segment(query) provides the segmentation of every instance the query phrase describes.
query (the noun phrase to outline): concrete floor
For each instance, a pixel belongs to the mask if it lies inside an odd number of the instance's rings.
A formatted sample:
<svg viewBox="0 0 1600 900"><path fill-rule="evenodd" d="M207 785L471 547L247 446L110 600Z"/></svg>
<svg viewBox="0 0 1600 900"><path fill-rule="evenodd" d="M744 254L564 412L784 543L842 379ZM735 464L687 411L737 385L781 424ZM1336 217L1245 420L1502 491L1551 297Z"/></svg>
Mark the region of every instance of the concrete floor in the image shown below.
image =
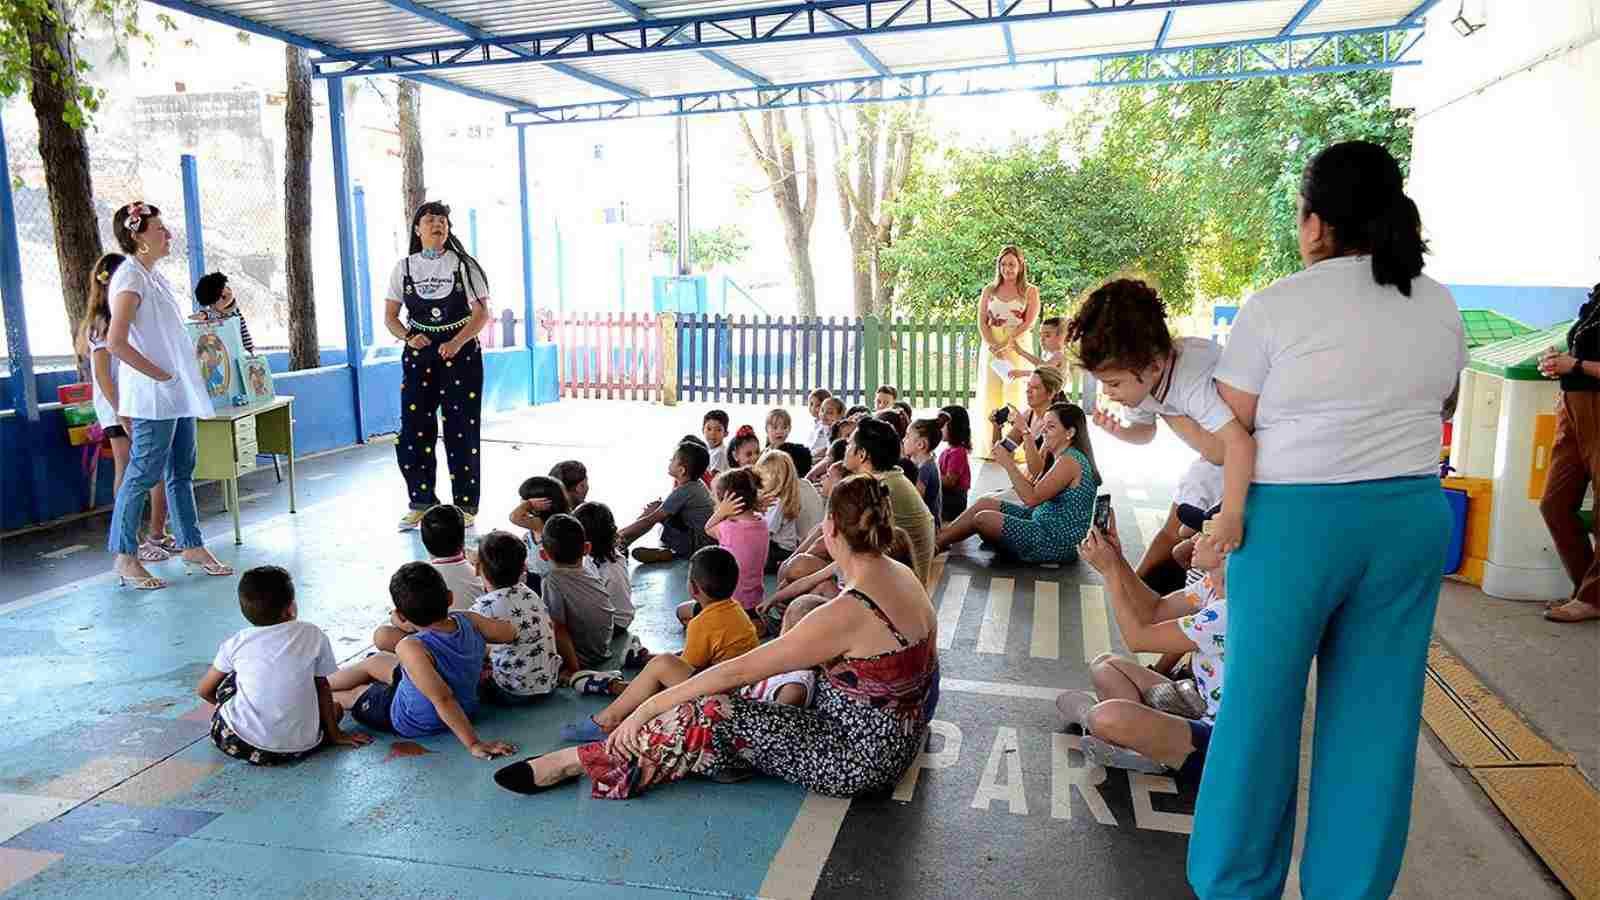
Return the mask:
<svg viewBox="0 0 1600 900"><path fill-rule="evenodd" d="M978 897L1016 896L1188 897L1182 869L1195 787L1088 767L1056 724L1051 698L1059 689L1088 687L1085 659L1123 644L1085 586L1099 583L1088 569L995 569L977 550L950 558L934 599L950 619L942 704L922 769L889 800L831 801L774 781L678 783L626 804L590 800L586 784L537 798L515 798L492 785L493 764L472 760L449 735L417 742L430 752L413 757L387 739L360 750L321 753L296 766L263 771L223 758L210 744L193 686L221 639L242 626L231 580L173 575L175 587L153 594L121 593L108 582L102 515L0 543L0 824L0 890L9 896L605 896L692 895ZM297 575L303 618L327 629L341 657L357 658L388 607L383 583L396 564L422 555L416 537L393 531L405 502L390 446L378 444L299 463L301 513L286 514L286 490L259 472L243 482L246 545L235 548L214 486L200 490L205 530L219 556L241 566L278 562ZM666 457L676 436L697 430L702 407L566 401L488 422L483 451L486 495L479 533L504 521L520 480L568 457L589 463L593 494L625 520L664 490ZM1526 604L1503 605L1451 586L1441 604L1438 633L1534 724L1595 772L1596 724L1592 697L1600 629L1550 627ZM1448 764L1423 730L1410 846L1397 897L1560 897L1565 893L1465 774ZM1100 450L1131 556L1161 520L1187 452L1165 439L1142 449L1102 443ZM536 753L556 745L556 727L600 706L563 692L528 710L486 712L479 729ZM634 569L639 631L649 646L670 651L682 643L670 609L684 594L682 565ZM764 410L733 407L735 424L759 424Z"/></svg>

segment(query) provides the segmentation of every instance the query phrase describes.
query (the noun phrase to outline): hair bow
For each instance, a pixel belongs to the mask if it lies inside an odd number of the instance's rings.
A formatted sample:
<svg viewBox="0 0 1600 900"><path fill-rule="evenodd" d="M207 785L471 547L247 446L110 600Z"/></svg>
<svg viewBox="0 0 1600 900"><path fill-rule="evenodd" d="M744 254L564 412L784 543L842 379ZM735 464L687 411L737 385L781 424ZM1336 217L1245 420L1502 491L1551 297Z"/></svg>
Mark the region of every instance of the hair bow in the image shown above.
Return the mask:
<svg viewBox="0 0 1600 900"><path fill-rule="evenodd" d="M151 208L142 201L136 201L127 205L127 215L124 222L125 229L131 233L138 233L141 227L144 218L152 214Z"/></svg>
<svg viewBox="0 0 1600 900"><path fill-rule="evenodd" d="M752 425L743 425L735 432L735 438L750 437L755 437L756 433Z"/></svg>

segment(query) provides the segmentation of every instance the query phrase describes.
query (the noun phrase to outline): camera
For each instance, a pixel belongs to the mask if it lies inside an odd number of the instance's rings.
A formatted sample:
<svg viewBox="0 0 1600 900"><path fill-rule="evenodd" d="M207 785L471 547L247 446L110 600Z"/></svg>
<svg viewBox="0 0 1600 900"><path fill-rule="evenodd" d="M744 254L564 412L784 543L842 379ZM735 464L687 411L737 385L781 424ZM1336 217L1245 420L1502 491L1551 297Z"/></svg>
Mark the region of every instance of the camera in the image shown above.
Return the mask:
<svg viewBox="0 0 1600 900"><path fill-rule="evenodd" d="M991 422L998 426L1003 426L1007 423L1010 413L1008 407L1001 407L993 412L990 417Z"/></svg>

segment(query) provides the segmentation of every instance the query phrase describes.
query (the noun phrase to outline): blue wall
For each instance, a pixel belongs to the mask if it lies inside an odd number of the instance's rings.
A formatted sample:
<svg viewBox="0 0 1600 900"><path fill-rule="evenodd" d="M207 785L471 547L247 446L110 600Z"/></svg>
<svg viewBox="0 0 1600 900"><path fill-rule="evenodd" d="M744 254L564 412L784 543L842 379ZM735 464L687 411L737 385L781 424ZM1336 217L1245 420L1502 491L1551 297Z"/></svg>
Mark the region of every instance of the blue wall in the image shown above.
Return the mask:
<svg viewBox="0 0 1600 900"><path fill-rule="evenodd" d="M9 530L59 518L88 508L89 488L81 468L82 449L68 445L65 424L58 403L42 404L39 427L29 429L18 415L0 416L0 530ZM354 371L344 364L344 350L323 350L324 367L274 375L275 392L294 397L294 434L297 457L355 444L358 437L352 404ZM502 412L529 406L530 387L537 383L536 403L554 402L558 397L554 345L540 345L530 354L525 348L492 349L485 352L484 412ZM398 431L400 366L397 358L368 363L361 368L366 436ZM39 372L40 400L55 398L55 385L76 382L74 372ZM97 506L111 503L114 465L106 458L100 464ZM272 355L274 368L287 365L286 355ZM32 497L34 485L40 486L37 497Z"/></svg>
<svg viewBox="0 0 1600 900"><path fill-rule="evenodd" d="M1490 309L1537 328L1544 328L1576 318L1579 307L1587 300L1588 288L1541 286L1529 287L1449 284L1448 287L1460 309Z"/></svg>

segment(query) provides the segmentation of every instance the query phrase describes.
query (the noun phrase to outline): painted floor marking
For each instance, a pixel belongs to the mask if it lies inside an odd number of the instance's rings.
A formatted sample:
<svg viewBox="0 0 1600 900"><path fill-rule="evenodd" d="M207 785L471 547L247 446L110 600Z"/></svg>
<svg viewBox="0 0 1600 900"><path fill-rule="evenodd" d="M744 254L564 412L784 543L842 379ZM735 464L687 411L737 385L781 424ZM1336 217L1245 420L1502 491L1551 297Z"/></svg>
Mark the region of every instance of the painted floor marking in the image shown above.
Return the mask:
<svg viewBox="0 0 1600 900"><path fill-rule="evenodd" d="M338 473L333 473L320 473L315 475L305 476L305 480L310 481L318 481L333 477Z"/></svg>
<svg viewBox="0 0 1600 900"><path fill-rule="evenodd" d="M1010 578L991 578L988 594L988 600L979 633L976 650L980 653L1004 654L1009 626L1014 587L1014 580Z"/></svg>
<svg viewBox="0 0 1600 900"><path fill-rule="evenodd" d="M785 838L769 866L768 872L759 890L759 896L773 900L807 900L812 897L850 804L850 800L825 796L812 792L805 797Z"/></svg>
<svg viewBox="0 0 1600 900"><path fill-rule="evenodd" d="M1079 589L1082 614L1081 618L1083 634L1084 660L1091 663L1098 655L1110 652L1111 646L1109 627L1103 587L1099 585L1080 585Z"/></svg>
<svg viewBox="0 0 1600 900"><path fill-rule="evenodd" d="M952 574L946 586L938 611L938 637L936 644L939 649L951 649L961 617L967 592L970 586L971 576L964 574Z"/></svg>
<svg viewBox="0 0 1600 900"><path fill-rule="evenodd" d="M946 692L968 693L1001 697L1054 701L1063 689L1028 685L957 679L940 677L940 691Z"/></svg>
<svg viewBox="0 0 1600 900"><path fill-rule="evenodd" d="M1059 585L1055 582L1039 581L1034 584L1034 610L1030 654L1033 658L1059 659Z"/></svg>
<svg viewBox="0 0 1600 900"><path fill-rule="evenodd" d="M38 554L43 558L58 560L82 551L89 549L89 545L81 544L74 544L52 551Z"/></svg>

